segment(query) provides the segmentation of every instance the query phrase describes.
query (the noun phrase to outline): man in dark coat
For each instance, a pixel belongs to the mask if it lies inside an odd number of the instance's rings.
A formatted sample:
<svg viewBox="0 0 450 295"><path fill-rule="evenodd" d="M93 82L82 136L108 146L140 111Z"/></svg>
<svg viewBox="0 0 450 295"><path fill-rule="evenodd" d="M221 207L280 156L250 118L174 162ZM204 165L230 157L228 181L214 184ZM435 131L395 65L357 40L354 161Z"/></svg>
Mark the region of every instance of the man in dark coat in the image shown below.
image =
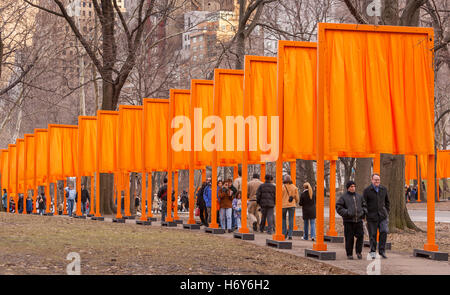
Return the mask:
<svg viewBox="0 0 450 295"><path fill-rule="evenodd" d="M266 174L265 179L265 183L261 184L258 188L256 194L257 203L261 208L262 214L260 226L260 232L263 232L265 227L266 217L268 224L268 228L267 233L272 235L272 230L274 230L274 210L276 194L276 186L272 182L273 178L270 174Z"/></svg>
<svg viewBox="0 0 450 295"><path fill-rule="evenodd" d="M88 191L85 187L85 185L81 185L81 200L82 206L81 204L82 214L87 214L86 205L88 201L90 202L89 192Z"/></svg>
<svg viewBox="0 0 450 295"><path fill-rule="evenodd" d="M158 198L161 200L162 204L161 221L165 222L167 211L167 185L168 179L166 178L164 178L163 182L164 182L163 186L160 188L157 194ZM174 198L174 192L172 189L172 203L175 199Z"/></svg>
<svg viewBox="0 0 450 295"><path fill-rule="evenodd" d="M358 259L362 259L362 252L364 235L363 224L363 220L367 212L367 207L363 197L355 192L356 186L353 181L349 181L346 185L347 191L339 199L336 204L336 211L343 218L346 254L348 259L353 259L353 250L354 238L356 237L355 251Z"/></svg>
<svg viewBox="0 0 450 295"><path fill-rule="evenodd" d="M376 256L377 240L377 230L379 230L379 253L383 258L387 258L385 254L385 247L387 238L389 221L388 216L389 216L390 204L386 187L380 185L380 176L377 174L373 174L371 179L372 183L364 190L363 195L365 201L367 205L367 224L370 240L370 254L373 260Z"/></svg>

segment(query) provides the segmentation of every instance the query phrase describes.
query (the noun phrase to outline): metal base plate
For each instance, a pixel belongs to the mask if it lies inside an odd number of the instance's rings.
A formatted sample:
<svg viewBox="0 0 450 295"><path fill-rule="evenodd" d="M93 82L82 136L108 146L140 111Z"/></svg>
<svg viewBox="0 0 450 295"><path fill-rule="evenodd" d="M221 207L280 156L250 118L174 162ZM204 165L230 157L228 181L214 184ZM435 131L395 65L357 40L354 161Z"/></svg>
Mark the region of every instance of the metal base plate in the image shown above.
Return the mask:
<svg viewBox="0 0 450 295"><path fill-rule="evenodd" d="M310 249L305 249L305 257L309 257L316 258L320 260L336 260L336 252L326 251L317 251Z"/></svg>
<svg viewBox="0 0 450 295"><path fill-rule="evenodd" d="M147 217L147 221L156 222L157 220L157 218L155 217Z"/></svg>
<svg viewBox="0 0 450 295"><path fill-rule="evenodd" d="M234 234L233 232L233 237L236 238L244 240L254 240L255 238L254 234L252 233L243 233L235 232Z"/></svg>
<svg viewBox="0 0 450 295"><path fill-rule="evenodd" d="M211 228L209 227L205 228L205 230L206 233L217 234L224 234L225 232L225 230L221 228Z"/></svg>
<svg viewBox="0 0 450 295"><path fill-rule="evenodd" d="M329 236L325 235L324 237L324 241L332 243L344 243L344 237L340 236Z"/></svg>
<svg viewBox="0 0 450 295"><path fill-rule="evenodd" d="M151 221L147 220L148 221L136 220L136 224L141 225L151 225L152 223Z"/></svg>
<svg viewBox="0 0 450 295"><path fill-rule="evenodd" d="M48 216L52 216L55 214L51 213L46 213L42 215Z"/></svg>
<svg viewBox="0 0 450 295"><path fill-rule="evenodd" d="M123 218L113 218L112 221L114 223L125 223L125 219Z"/></svg>
<svg viewBox="0 0 450 295"><path fill-rule="evenodd" d="M179 220L174 220L174 222L176 222L178 224L183 224L183 220L177 219Z"/></svg>
<svg viewBox="0 0 450 295"><path fill-rule="evenodd" d="M163 221L162 223L161 221L161 226L172 227L177 227L177 223L172 221Z"/></svg>
<svg viewBox="0 0 450 295"><path fill-rule="evenodd" d="M270 239L266 239L266 244L267 246L274 247L280 249L292 249L292 242L284 241L278 241Z"/></svg>
<svg viewBox="0 0 450 295"><path fill-rule="evenodd" d="M82 215L81 216L75 215L73 215L73 218L84 219L86 219L86 216Z"/></svg>
<svg viewBox="0 0 450 295"><path fill-rule="evenodd" d="M387 242L386 241L385 250L391 250L391 243ZM364 241L363 244L364 247L370 247L370 241ZM377 244L377 250L379 246L379 245L378 241Z"/></svg>
<svg viewBox="0 0 450 295"><path fill-rule="evenodd" d="M123 216L123 219L129 219L133 220L137 217L134 215L132 216Z"/></svg>
<svg viewBox="0 0 450 295"><path fill-rule="evenodd" d="M91 220L104 221L104 217L100 216L101 217L97 217L93 216L91 219Z"/></svg>
<svg viewBox="0 0 450 295"><path fill-rule="evenodd" d="M443 261L448 261L448 253L442 252L428 251L420 249L414 249L413 252L413 256L416 257L420 257L427 258L432 260Z"/></svg>
<svg viewBox="0 0 450 295"><path fill-rule="evenodd" d="M200 230L200 225L198 224L183 224L183 228L185 229L196 230Z"/></svg>

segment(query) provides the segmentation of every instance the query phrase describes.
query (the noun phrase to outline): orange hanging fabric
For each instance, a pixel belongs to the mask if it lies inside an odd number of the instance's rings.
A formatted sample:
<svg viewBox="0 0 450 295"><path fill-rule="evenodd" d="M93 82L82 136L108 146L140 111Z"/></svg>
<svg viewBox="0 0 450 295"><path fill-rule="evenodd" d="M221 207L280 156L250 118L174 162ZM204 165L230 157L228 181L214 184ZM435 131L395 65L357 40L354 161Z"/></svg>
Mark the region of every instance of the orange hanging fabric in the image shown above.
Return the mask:
<svg viewBox="0 0 450 295"><path fill-rule="evenodd" d="M244 89L244 94L245 100L244 105L245 109L245 119L249 119L249 124L254 124L248 128L249 133L245 135L249 138L246 148L248 155L248 161L254 163L267 162L262 160L262 156L268 157L271 153L269 149L269 144L274 149L278 150L277 142L272 136L272 117L277 117L277 59L273 57L245 56ZM266 118L265 121L266 127L262 126L263 122L262 118ZM270 160L275 162L276 158ZM252 118L257 119L252 122ZM275 134L278 134L278 128ZM245 140L243 135L241 139Z"/></svg>
<svg viewBox="0 0 450 295"><path fill-rule="evenodd" d="M142 120L143 108L140 106L135 106L119 105L119 118L118 135L119 139L118 152L118 166L119 170L127 172L135 172L142 171L143 167L142 150Z"/></svg>
<svg viewBox="0 0 450 295"><path fill-rule="evenodd" d="M36 179L37 185L47 185L48 178L48 129L35 129L35 147L36 169Z"/></svg>
<svg viewBox="0 0 450 295"><path fill-rule="evenodd" d="M437 152L437 177L438 179L443 178L450 178L450 150L442 150Z"/></svg>
<svg viewBox="0 0 450 295"><path fill-rule="evenodd" d="M190 123L189 119L190 113L190 90L170 89L170 95L169 108L172 108L172 114L171 123L172 129L171 133L172 135L171 139L173 155L172 166L174 170L180 170L189 169L189 163L190 137Z"/></svg>
<svg viewBox="0 0 450 295"><path fill-rule="evenodd" d="M115 111L100 111L100 109L97 113L97 158L98 164L97 171L101 173L115 173L118 169L117 161L118 145L118 127L119 113Z"/></svg>
<svg viewBox="0 0 450 295"><path fill-rule="evenodd" d="M385 153L398 154L434 154L433 71L432 63L433 31L429 28L383 27L336 24L319 24L319 39L321 52L319 69L324 69L322 74L324 87L325 119L325 149L329 146L331 152Z"/></svg>
<svg viewBox="0 0 450 295"><path fill-rule="evenodd" d="M96 170L96 160L97 152L96 154L97 138L97 118L92 116L78 116L78 122L79 126L78 129L79 134L78 137L79 175L82 176L88 176L93 174Z"/></svg>
<svg viewBox="0 0 450 295"><path fill-rule="evenodd" d="M7 189L8 191L8 184L9 170L10 168L8 164L9 164L8 158L9 152L7 149L2 149L1 152L0 164L1 166L1 185L2 189Z"/></svg>
<svg viewBox="0 0 450 295"><path fill-rule="evenodd" d="M16 145L17 147L17 155L16 153L17 159L17 171L18 189L18 193L25 193L25 181L24 177L25 163L25 143L24 139L17 139Z"/></svg>
<svg viewBox="0 0 450 295"><path fill-rule="evenodd" d="M144 99L143 104L144 112L143 116L144 150L143 154L145 171L149 172L156 171L167 171L167 157L168 145L167 147L168 132L169 100L165 99Z"/></svg>
<svg viewBox="0 0 450 295"><path fill-rule="evenodd" d="M25 134L25 145L26 167L25 176L26 188L29 189L34 189L35 181L35 177L34 179L35 173L35 135Z"/></svg>
<svg viewBox="0 0 450 295"><path fill-rule="evenodd" d="M8 189L9 193L16 193L17 175L17 164L16 160L17 156L17 148L16 144L9 144L8 147L9 151L8 155L9 169L9 187Z"/></svg>

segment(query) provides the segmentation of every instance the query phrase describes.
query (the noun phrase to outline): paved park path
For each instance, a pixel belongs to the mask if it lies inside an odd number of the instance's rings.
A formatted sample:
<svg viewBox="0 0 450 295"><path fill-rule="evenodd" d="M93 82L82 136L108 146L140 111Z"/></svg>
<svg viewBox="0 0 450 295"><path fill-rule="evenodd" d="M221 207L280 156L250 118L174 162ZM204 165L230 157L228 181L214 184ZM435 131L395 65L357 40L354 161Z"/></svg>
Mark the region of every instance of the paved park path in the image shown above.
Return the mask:
<svg viewBox="0 0 450 295"><path fill-rule="evenodd" d="M327 243L329 251L336 252L336 261L322 261L322 262L349 270L362 275L368 274L368 266L372 273L378 268L381 275L450 275L450 262L434 261L429 259L412 257L412 253L392 251L386 251L388 259L371 260L367 260L367 255L370 249L363 247L363 260L357 260L354 254L355 260L347 260L343 243ZM288 250L282 250L274 248L274 251L280 251L305 258L305 253L305 249L311 249L314 242L310 241L304 241L299 237L293 237L292 244L292 249ZM271 236L261 233L255 233L255 241L244 241L255 244L262 247L266 247L266 239L271 239ZM224 238L233 239L233 233L227 233L220 235L216 235ZM179 212L179 217L186 222L187 218L187 212ZM182 224L175 227L170 227L169 230L181 230L188 231L188 229L183 229ZM160 227L160 221L152 223L151 227ZM112 222L111 218L106 217L104 222ZM206 235L212 235L208 233L204 233L204 226L199 230ZM126 220L127 223L135 223L135 220ZM307 259L316 260L316 259L306 257ZM422 210L413 210L416 211L424 211ZM370 263L373 266L369 267ZM378 263L378 266L373 265Z"/></svg>

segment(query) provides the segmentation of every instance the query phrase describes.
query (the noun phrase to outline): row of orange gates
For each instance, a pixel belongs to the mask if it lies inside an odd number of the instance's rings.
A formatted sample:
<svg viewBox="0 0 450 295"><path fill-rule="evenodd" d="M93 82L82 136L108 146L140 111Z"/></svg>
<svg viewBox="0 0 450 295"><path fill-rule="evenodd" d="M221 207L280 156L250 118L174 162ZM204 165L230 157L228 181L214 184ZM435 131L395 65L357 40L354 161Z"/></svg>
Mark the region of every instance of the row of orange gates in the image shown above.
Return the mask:
<svg viewBox="0 0 450 295"><path fill-rule="evenodd" d="M266 162L276 161L276 230L269 242L288 243L282 233L281 211L282 161L291 162L291 171L295 171L295 159L317 160L317 236L312 251L327 252L327 245L324 241L324 160L330 161L330 217L328 235L337 235L334 224L335 173L337 157L374 157L374 172L380 172L379 153L418 155L426 162L428 183L435 183L434 112L433 30L428 28L337 24L320 23L318 29L318 42L279 41L277 57L245 56L245 70L214 69L214 80L192 80L190 90L170 89L170 99L143 99L142 106L120 105L118 111L98 111L96 116L78 116L78 126L49 124L47 129L35 129L34 134L27 134L1 152L1 185L17 200L17 194L45 185L48 197L50 183L77 176L77 191L80 191L80 176L96 177L96 196L100 196L99 173L115 173L118 191L128 184L130 172L142 173L142 220L152 217L151 200L147 194L146 181L147 173L166 170L169 176L179 170L189 169L189 218L186 224L194 224L194 169L201 169L205 180L205 166L212 166L212 179L217 179L217 166L242 166L242 227L238 234L250 235L247 225L247 164L261 164L263 173ZM428 239L423 250L439 251L435 242L434 199L429 197L427 202L428 218ZM450 177L450 151L439 151L438 156L438 178ZM247 124L245 134L231 124L225 124L228 116L246 119L250 116L256 117L254 128ZM216 221L216 201L213 197L210 229L218 228ZM95 216L100 217L100 198L96 197ZM167 223L179 218L176 209L173 217L168 213ZM434 185L428 185L428 196L434 196ZM213 180L212 195L216 195L218 185ZM168 177L168 192L172 191L172 177ZM214 144L212 149L205 148L208 141ZM116 218L121 218L120 201ZM182 150L174 150L173 145L178 143ZM226 134L226 140L213 136ZM407 180L414 178L411 173L406 176ZM80 206L77 206L77 215L81 215ZM148 212L144 209L147 198ZM47 197L47 209L51 203ZM167 210L172 211L170 201Z"/></svg>

